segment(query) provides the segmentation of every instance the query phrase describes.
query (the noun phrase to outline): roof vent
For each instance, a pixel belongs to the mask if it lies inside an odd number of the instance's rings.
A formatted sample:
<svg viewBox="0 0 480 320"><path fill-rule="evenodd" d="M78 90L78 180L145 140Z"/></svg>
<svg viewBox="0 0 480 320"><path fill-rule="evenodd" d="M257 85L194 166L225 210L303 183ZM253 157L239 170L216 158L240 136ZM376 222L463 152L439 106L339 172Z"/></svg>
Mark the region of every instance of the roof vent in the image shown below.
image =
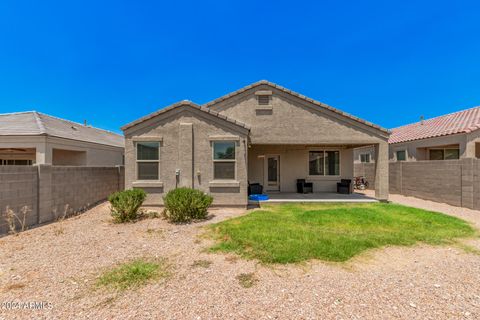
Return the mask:
<svg viewBox="0 0 480 320"><path fill-rule="evenodd" d="M420 117L420 124L423 125L424 123L424 117L422 114Z"/></svg>
<svg viewBox="0 0 480 320"><path fill-rule="evenodd" d="M255 94L257 97L258 105L270 105L271 103L271 101L272 91L262 90L255 92Z"/></svg>
<svg viewBox="0 0 480 320"><path fill-rule="evenodd" d="M71 126L72 129L76 131L78 130L75 126Z"/></svg>

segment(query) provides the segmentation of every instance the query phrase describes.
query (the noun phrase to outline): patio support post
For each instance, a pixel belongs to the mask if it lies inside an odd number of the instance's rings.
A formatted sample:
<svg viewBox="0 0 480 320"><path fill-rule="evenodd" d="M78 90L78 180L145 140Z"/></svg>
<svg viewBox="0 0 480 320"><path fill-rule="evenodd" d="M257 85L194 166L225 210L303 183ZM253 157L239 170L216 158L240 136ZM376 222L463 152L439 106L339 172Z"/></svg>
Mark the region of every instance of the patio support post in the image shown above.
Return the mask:
<svg viewBox="0 0 480 320"><path fill-rule="evenodd" d="M388 201L389 191L389 173L388 150L388 141L384 141L375 145L375 155L376 159L375 164L375 197L382 201Z"/></svg>

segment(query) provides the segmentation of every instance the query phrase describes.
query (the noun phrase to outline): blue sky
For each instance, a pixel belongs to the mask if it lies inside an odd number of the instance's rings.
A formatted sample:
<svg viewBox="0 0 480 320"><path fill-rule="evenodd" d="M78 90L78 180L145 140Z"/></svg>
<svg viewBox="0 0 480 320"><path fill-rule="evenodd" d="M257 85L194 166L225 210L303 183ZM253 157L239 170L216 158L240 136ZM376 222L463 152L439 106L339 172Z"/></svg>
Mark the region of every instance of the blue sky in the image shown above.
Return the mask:
<svg viewBox="0 0 480 320"><path fill-rule="evenodd" d="M0 113L33 110L80 122L86 119L95 126L119 132L120 126L179 100L187 99L199 103L204 103L256 81L266 79L360 117L388 128L417 121L422 114L427 118L480 105L480 5L470 1L190 1L41 1L1 0L0 5Z"/></svg>

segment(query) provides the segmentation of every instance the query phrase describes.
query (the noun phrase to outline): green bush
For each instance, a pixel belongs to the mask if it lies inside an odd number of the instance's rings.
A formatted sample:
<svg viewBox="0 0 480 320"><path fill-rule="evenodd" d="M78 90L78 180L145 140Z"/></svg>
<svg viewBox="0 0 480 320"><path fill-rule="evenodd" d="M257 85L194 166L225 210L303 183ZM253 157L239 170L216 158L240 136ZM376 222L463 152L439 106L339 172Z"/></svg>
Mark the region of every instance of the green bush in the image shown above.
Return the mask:
<svg viewBox="0 0 480 320"><path fill-rule="evenodd" d="M164 204L165 208L163 212L164 217L171 222L189 222L192 220L201 219L205 219L208 213L207 210L213 200L211 196L206 194L199 190L188 188L178 188L168 192L164 198Z"/></svg>
<svg viewBox="0 0 480 320"><path fill-rule="evenodd" d="M128 190L116 192L110 195L108 199L111 205L111 214L116 222L122 223L136 220L139 216L138 210L146 198L146 194L144 190L140 189L132 189Z"/></svg>

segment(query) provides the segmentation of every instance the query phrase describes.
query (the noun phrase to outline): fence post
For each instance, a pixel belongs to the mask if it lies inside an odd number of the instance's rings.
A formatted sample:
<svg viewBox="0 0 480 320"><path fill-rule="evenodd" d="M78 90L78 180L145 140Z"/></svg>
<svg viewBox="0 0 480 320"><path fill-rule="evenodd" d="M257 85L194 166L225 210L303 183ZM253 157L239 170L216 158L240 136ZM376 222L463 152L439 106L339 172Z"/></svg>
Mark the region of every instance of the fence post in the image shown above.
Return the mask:
<svg viewBox="0 0 480 320"><path fill-rule="evenodd" d="M399 188L400 194L403 195L403 163L401 160L399 163L399 180L397 181L401 182L398 184L400 184Z"/></svg>
<svg viewBox="0 0 480 320"><path fill-rule="evenodd" d="M468 158L466 159L461 159L459 165L460 163L461 189L461 206L468 208L473 209L473 197L474 199L473 188L474 188L473 183L474 176L473 171L473 158Z"/></svg>
<svg viewBox="0 0 480 320"><path fill-rule="evenodd" d="M46 222L52 221L53 217L52 206L53 208L52 189L52 166L47 164L39 164L38 167L38 207L38 215L37 222L40 224Z"/></svg>

